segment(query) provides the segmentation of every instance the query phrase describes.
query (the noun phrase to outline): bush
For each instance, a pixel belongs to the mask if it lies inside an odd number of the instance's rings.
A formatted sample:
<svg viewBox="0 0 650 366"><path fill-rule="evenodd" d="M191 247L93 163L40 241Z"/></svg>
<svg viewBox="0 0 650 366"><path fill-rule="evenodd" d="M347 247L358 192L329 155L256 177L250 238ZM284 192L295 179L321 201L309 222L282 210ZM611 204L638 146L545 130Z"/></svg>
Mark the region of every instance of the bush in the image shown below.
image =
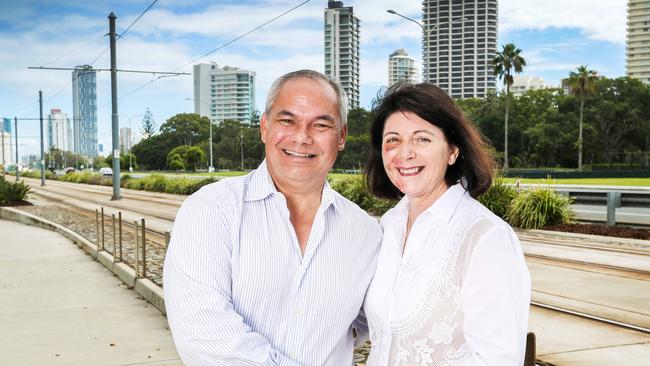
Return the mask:
<svg viewBox="0 0 650 366"><path fill-rule="evenodd" d="M571 199L560 194L549 188L538 187L533 189L521 192L514 198L506 215L507 221L514 226L526 229L537 229L542 228L548 225L569 224L575 222L575 214L570 210Z"/></svg>
<svg viewBox="0 0 650 366"><path fill-rule="evenodd" d="M396 204L396 202L391 200L377 198L371 195L366 186L363 176L359 175L349 176L332 179L330 181L331 187L345 197L358 205L363 209L374 215L382 215Z"/></svg>
<svg viewBox="0 0 650 366"><path fill-rule="evenodd" d="M495 178L491 187L482 195L477 200L496 215L504 219L505 219L509 208L512 202L517 195L517 191L513 187L506 185L502 177Z"/></svg>
<svg viewBox="0 0 650 366"><path fill-rule="evenodd" d="M0 205L11 205L19 203L27 200L29 192L31 188L25 184L21 181L12 183L5 180L4 178L0 177Z"/></svg>
<svg viewBox="0 0 650 366"><path fill-rule="evenodd" d="M160 192L166 192L166 190L168 179L164 175L160 174L152 174L146 177L140 179L144 182L142 182L142 188L147 191Z"/></svg>

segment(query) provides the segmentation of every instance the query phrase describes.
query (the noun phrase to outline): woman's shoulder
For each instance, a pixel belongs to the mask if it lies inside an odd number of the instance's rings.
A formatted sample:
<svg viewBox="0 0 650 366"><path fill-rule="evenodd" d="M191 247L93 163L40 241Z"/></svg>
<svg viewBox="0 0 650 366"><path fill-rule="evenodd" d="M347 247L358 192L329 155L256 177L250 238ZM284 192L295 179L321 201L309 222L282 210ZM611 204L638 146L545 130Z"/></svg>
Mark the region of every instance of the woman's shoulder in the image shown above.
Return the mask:
<svg viewBox="0 0 650 366"><path fill-rule="evenodd" d="M514 235L514 231L510 225L479 202L467 194L466 194L459 206L452 220L456 221L458 223L464 222L469 224L469 226L479 226L482 232L486 233L493 230L503 231L511 233Z"/></svg>

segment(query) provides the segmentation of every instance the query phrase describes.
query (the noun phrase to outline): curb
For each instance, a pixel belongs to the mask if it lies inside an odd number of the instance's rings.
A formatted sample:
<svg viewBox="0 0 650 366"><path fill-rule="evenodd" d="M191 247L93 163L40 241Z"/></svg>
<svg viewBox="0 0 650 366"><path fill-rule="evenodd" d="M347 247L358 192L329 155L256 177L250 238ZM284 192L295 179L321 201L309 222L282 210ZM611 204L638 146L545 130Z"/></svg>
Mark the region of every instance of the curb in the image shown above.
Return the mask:
<svg viewBox="0 0 650 366"><path fill-rule="evenodd" d="M42 228L56 232L71 240L72 242L91 256L115 275L123 282L132 288L141 296L155 307L164 315L166 314L162 288L157 285L149 279L136 278L135 270L126 264L119 262L115 263L113 257L110 253L103 251L98 251L96 245L89 240L77 233L61 225L28 213L13 208L5 207L0 207L0 219L4 219Z"/></svg>

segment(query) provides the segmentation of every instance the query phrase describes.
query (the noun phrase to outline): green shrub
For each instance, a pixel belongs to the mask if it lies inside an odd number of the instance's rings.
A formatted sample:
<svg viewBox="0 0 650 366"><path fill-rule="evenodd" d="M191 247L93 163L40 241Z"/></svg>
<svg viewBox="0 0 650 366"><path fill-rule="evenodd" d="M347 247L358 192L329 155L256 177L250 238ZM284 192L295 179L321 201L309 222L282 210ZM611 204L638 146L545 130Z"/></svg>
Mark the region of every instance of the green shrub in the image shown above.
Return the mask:
<svg viewBox="0 0 650 366"><path fill-rule="evenodd" d="M496 215L504 219L505 219L509 208L513 200L517 196L517 192L513 187L506 185L502 177L496 177L493 182L492 186L482 195L477 200Z"/></svg>
<svg viewBox="0 0 650 366"><path fill-rule="evenodd" d="M345 197L358 205L363 209L372 214L381 215L394 206L397 202L390 200L377 198L371 195L367 188L365 181L361 175L355 175L336 178L330 180L331 187Z"/></svg>
<svg viewBox="0 0 650 366"><path fill-rule="evenodd" d="M143 189L147 191L160 192L166 192L166 190L168 179L164 175L160 174L152 174L146 177L140 179L143 180L142 185Z"/></svg>
<svg viewBox="0 0 650 366"><path fill-rule="evenodd" d="M548 225L565 224L569 224L575 222L575 215L570 208L571 199L560 194L550 188L539 187L529 190L520 192L513 200L506 216L508 222L514 226L526 229L537 229L542 228Z"/></svg>
<svg viewBox="0 0 650 366"><path fill-rule="evenodd" d="M0 177L0 205L9 205L19 203L27 200L29 192L31 188L22 181L16 182L7 182L4 178Z"/></svg>

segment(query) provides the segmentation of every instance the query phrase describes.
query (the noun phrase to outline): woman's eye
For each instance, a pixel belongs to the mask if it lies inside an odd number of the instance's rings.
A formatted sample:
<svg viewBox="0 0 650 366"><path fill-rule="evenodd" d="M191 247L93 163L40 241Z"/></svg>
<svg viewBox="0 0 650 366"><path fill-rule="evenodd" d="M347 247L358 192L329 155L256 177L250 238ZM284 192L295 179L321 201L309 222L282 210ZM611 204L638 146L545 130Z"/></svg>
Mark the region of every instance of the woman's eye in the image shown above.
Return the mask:
<svg viewBox="0 0 650 366"><path fill-rule="evenodd" d="M426 137L419 137L416 139L417 141L418 142L424 143L431 142L431 139L430 139Z"/></svg>
<svg viewBox="0 0 650 366"><path fill-rule="evenodd" d="M397 138L393 137L386 139L384 143L393 143L397 141Z"/></svg>

